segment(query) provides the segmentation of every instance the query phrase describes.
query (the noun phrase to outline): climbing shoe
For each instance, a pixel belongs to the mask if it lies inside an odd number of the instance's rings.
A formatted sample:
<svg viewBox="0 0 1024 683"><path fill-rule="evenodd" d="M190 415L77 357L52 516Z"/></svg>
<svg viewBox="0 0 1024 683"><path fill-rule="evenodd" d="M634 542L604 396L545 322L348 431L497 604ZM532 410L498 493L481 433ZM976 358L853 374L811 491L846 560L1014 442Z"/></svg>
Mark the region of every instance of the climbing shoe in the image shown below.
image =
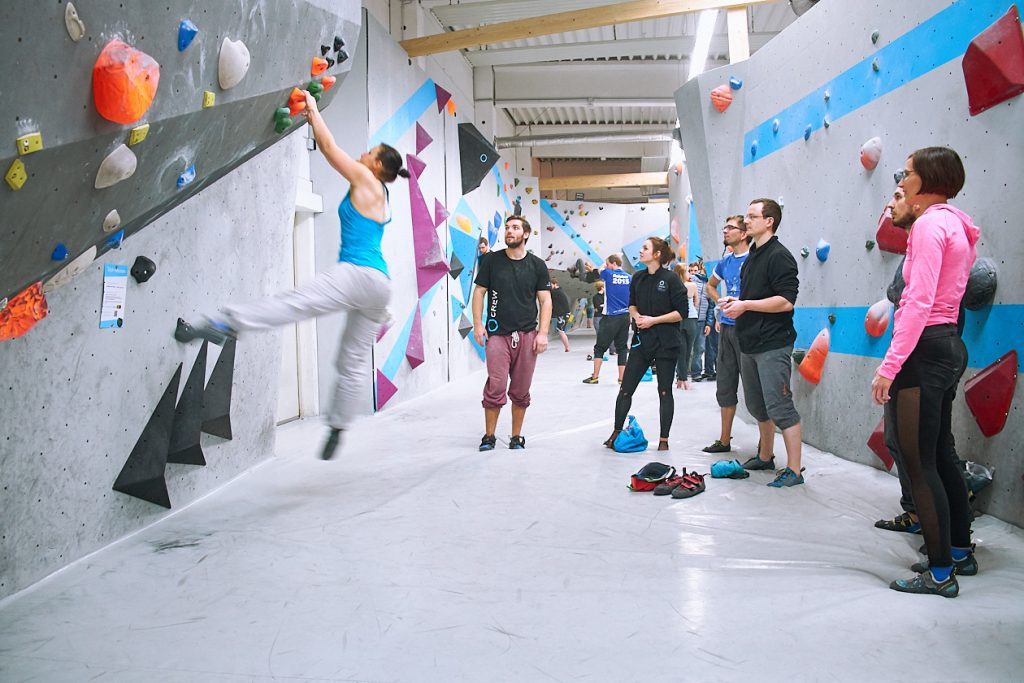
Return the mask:
<svg viewBox="0 0 1024 683"><path fill-rule="evenodd" d="M703 492L706 488L704 481L704 476L695 472L691 472L684 475L683 480L679 485L672 490L671 494L673 498L680 499L692 497Z"/></svg>
<svg viewBox="0 0 1024 683"><path fill-rule="evenodd" d="M588 384L595 385L599 383L599 378L591 376L590 376L581 381L585 384Z"/></svg>
<svg viewBox="0 0 1024 683"><path fill-rule="evenodd" d="M955 573L951 574L947 580L942 582L936 582L930 571L920 572L916 577L909 579L899 579L892 582L889 587L897 592L924 594L933 594L948 598L954 598L958 596L959 588Z"/></svg>
<svg viewBox="0 0 1024 683"><path fill-rule="evenodd" d="M759 470L774 470L775 468L774 457L766 461L765 460L761 460L759 456L753 456L744 462L742 466L746 470L750 470L754 471Z"/></svg>
<svg viewBox="0 0 1024 683"><path fill-rule="evenodd" d="M778 472L775 480L766 485L776 488L789 487L804 484L803 476L794 472L788 467Z"/></svg>
<svg viewBox="0 0 1024 683"><path fill-rule="evenodd" d="M332 428L321 452L321 459L325 460L329 460L333 458L340 441L342 430Z"/></svg>
<svg viewBox="0 0 1024 683"><path fill-rule="evenodd" d="M653 495L659 496L671 494L674 489L681 484L685 475L687 474L684 467L682 474L668 478L657 485L653 491Z"/></svg>
<svg viewBox="0 0 1024 683"><path fill-rule="evenodd" d="M953 571L956 575L965 576L974 576L978 574L979 567L974 555L973 543L967 556L960 560L953 559ZM928 560L913 564L910 570L919 573L929 572L930 567Z"/></svg>
<svg viewBox="0 0 1024 683"><path fill-rule="evenodd" d="M703 452L710 453L723 453L731 451L731 444L723 444L720 440L716 440L713 444L703 448Z"/></svg>
<svg viewBox="0 0 1024 683"><path fill-rule="evenodd" d="M885 519L876 521L873 525L877 528L890 531L917 534L921 534L921 527L920 523L913 521L909 513L905 512L890 520Z"/></svg>
<svg viewBox="0 0 1024 683"><path fill-rule="evenodd" d="M489 451L494 449L496 445L496 437L493 435L485 435L482 439L479 447L479 451Z"/></svg>
<svg viewBox="0 0 1024 683"><path fill-rule="evenodd" d="M525 449L525 438L521 436L512 436L509 443L509 449L517 450L518 449Z"/></svg>

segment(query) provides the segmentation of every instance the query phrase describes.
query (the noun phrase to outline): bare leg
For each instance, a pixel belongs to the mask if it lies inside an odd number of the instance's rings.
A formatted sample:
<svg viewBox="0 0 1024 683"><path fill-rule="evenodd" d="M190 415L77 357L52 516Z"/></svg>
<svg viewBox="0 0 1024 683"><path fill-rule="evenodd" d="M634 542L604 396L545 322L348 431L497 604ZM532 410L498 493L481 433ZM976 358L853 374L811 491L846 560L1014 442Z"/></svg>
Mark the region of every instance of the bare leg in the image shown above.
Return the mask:
<svg viewBox="0 0 1024 683"><path fill-rule="evenodd" d="M595 355L593 359L593 369L592 378L598 378L599 376L603 361L602 357ZM620 380L621 378L621 368L620 370Z"/></svg>
<svg viewBox="0 0 1024 683"><path fill-rule="evenodd" d="M512 408L512 436L521 436L521 432L527 408L514 405L513 403Z"/></svg>
<svg viewBox="0 0 1024 683"><path fill-rule="evenodd" d="M500 408L492 408L494 409L485 408L485 435L491 436L495 434L496 426L500 412Z"/></svg>
<svg viewBox="0 0 1024 683"><path fill-rule="evenodd" d="M559 329L558 332L559 336L563 344L565 352L569 352L570 348L569 341L566 333Z"/></svg>
<svg viewBox="0 0 1024 683"><path fill-rule="evenodd" d="M802 430L800 422L782 431L782 435L784 440L787 453L787 466L795 473L799 476L801 468Z"/></svg>
<svg viewBox="0 0 1024 683"><path fill-rule="evenodd" d="M721 407L721 433L719 441L725 445L731 444L731 432L734 419L737 409L736 405L727 407Z"/></svg>
<svg viewBox="0 0 1024 683"><path fill-rule="evenodd" d="M758 423L760 444L760 449L758 455L761 460L766 462L772 459L774 455L775 424L771 419Z"/></svg>

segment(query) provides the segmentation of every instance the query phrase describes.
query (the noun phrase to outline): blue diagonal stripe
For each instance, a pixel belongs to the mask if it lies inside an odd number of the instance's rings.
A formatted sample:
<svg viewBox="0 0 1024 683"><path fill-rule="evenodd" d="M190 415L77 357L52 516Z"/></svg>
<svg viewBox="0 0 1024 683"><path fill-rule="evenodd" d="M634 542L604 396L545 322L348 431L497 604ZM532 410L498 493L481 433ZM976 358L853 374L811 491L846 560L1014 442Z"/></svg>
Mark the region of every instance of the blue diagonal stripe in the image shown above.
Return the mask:
<svg viewBox="0 0 1024 683"><path fill-rule="evenodd" d="M372 148L382 142L392 146L397 146L399 140L414 124L417 120L436 100L436 91L433 79L428 79L371 137L368 148Z"/></svg>
<svg viewBox="0 0 1024 683"><path fill-rule="evenodd" d="M574 242L581 252L583 252L595 267L600 267L603 263L603 259L571 226L551 205L548 200L541 200L540 204L542 209L561 230Z"/></svg>

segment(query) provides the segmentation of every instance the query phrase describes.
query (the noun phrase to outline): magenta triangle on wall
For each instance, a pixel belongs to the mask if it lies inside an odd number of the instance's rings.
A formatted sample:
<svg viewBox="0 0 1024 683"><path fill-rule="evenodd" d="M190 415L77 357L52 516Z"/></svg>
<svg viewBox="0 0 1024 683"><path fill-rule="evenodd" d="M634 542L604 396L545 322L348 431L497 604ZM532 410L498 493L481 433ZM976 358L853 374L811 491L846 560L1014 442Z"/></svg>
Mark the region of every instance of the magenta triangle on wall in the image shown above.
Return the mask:
<svg viewBox="0 0 1024 683"><path fill-rule="evenodd" d="M442 112L445 106L451 98L451 93L435 83L437 107L438 113Z"/></svg>
<svg viewBox="0 0 1024 683"><path fill-rule="evenodd" d="M377 385L376 398L376 409L379 410L397 393L397 387L378 369L376 372Z"/></svg>
<svg viewBox="0 0 1024 683"><path fill-rule="evenodd" d="M407 161L406 165L412 175L418 180L426 166L425 162L424 162L416 156L412 155L407 155Z"/></svg>
<svg viewBox="0 0 1024 683"><path fill-rule="evenodd" d="M413 232L413 246L417 271L417 280L418 296L422 297L435 284L449 272L449 266L440 245L431 214L427 207L418 182L418 175L414 172L408 182L410 198L410 209ZM412 170L422 163L412 155L407 155L407 166Z"/></svg>
<svg viewBox="0 0 1024 683"><path fill-rule="evenodd" d="M416 155L420 154L433 140L424 128L417 122L416 125Z"/></svg>
<svg viewBox="0 0 1024 683"><path fill-rule="evenodd" d="M419 307L417 307L412 326L405 354L411 368L415 368L424 363L425 359L423 339L423 327L421 315Z"/></svg>
<svg viewBox="0 0 1024 683"><path fill-rule="evenodd" d="M448 218L449 214L443 204L441 204L439 200L435 198L434 217L434 225L435 227L439 226Z"/></svg>

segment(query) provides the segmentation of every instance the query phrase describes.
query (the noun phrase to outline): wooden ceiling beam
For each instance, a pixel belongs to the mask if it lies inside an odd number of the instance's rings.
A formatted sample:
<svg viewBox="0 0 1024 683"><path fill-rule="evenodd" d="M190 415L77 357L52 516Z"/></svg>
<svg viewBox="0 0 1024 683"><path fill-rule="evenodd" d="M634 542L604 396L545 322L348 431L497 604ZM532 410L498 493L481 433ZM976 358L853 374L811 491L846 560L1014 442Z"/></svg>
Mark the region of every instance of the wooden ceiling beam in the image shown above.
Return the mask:
<svg viewBox="0 0 1024 683"><path fill-rule="evenodd" d="M741 2L734 0L632 0L589 9L564 12L538 17L504 22L405 40L400 43L410 57L417 57L478 46L587 29L617 24L660 18L711 9L733 9L771 2L775 0L748 0Z"/></svg>
<svg viewBox="0 0 1024 683"><path fill-rule="evenodd" d="M539 190L544 191L579 189L614 188L657 186L668 186L667 172L648 172L646 173L630 173L542 178L539 181Z"/></svg>

